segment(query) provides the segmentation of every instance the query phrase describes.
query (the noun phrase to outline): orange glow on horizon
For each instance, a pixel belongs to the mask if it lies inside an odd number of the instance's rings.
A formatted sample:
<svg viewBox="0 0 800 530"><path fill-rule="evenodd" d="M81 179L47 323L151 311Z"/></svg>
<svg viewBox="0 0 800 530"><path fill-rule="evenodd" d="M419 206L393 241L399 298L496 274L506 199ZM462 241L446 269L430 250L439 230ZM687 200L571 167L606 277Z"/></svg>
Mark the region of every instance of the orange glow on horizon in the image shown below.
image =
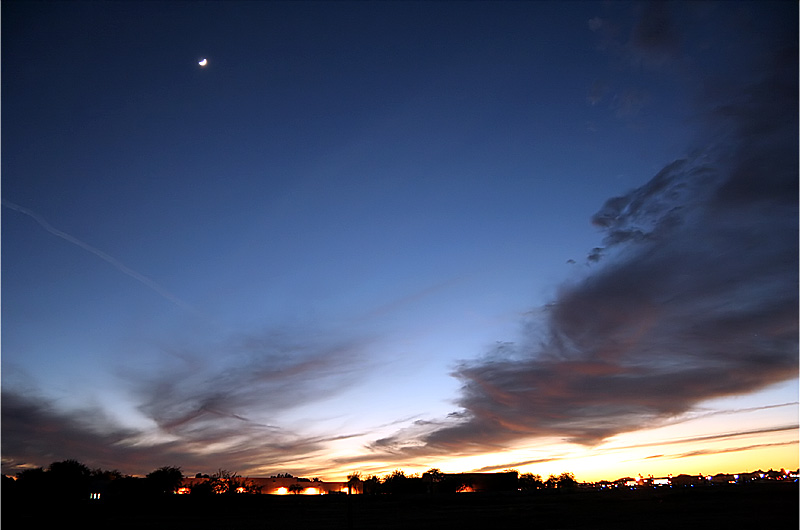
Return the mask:
<svg viewBox="0 0 800 530"><path fill-rule="evenodd" d="M544 478L566 472L573 473L579 482L593 482L640 475L660 477L683 474L688 475L726 473L738 473L772 469L798 469L798 431L786 422L787 428L770 428L754 424L742 433L732 432L731 426L742 425L735 422L720 426L698 426L687 423L621 434L597 446L589 447L552 440L536 441L502 452L457 456L444 459L427 459L376 465L368 460L362 465L350 463L346 469L328 469L328 476L345 476L356 470L362 471L362 476L386 476L396 469L402 469L407 476L423 473L433 467L447 473L476 472L497 472L509 469L540 475Z"/></svg>
<svg viewBox="0 0 800 530"><path fill-rule="evenodd" d="M773 469L797 470L800 465L798 450L798 402L779 402L773 390L751 396L726 398L704 403L694 411L645 426L638 430L617 434L594 446L571 443L555 437L530 439L513 442L503 450L482 453L472 452L468 444L461 453L457 446L452 447L448 456L437 454L418 456L416 451L390 453L364 452L365 443L380 435L390 436L391 430L377 432L365 427L363 436L334 441L319 457L285 461L281 469L257 467L243 471L251 476L266 476L289 469L299 476L318 477L323 481L345 483L348 476L358 471L363 479L375 476L382 478L399 469L407 476L420 475L432 468L439 468L443 473L498 472L508 469L540 475L543 479L569 471L580 483L640 476L731 474ZM342 485L340 492L347 493L347 487ZM330 466L337 461L345 464Z"/></svg>

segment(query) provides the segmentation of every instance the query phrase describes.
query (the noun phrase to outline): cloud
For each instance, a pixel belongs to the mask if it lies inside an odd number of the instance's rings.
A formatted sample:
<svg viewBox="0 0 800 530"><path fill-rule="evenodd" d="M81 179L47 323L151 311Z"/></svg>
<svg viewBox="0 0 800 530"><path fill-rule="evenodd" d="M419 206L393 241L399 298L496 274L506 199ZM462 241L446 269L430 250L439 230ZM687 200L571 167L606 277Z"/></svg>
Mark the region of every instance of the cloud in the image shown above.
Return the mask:
<svg viewBox="0 0 800 530"><path fill-rule="evenodd" d="M452 373L462 384L458 415L376 441L372 449L413 455L475 452L506 447L524 438L553 437L592 446L615 434L661 424L689 412L708 399L749 393L798 376L798 266L797 55L796 38L763 55L770 60L759 75L738 73L738 83L730 86L727 99L708 101L707 132L694 152L667 165L643 186L607 201L591 220L604 234L603 245L591 252L592 272L577 283L563 286L541 321L528 321L521 340L481 359L464 362ZM642 29L641 42L653 48L667 48L674 39L666 28L656 25Z"/></svg>
<svg viewBox="0 0 800 530"><path fill-rule="evenodd" d="M3 456L3 472L11 472L33 462L43 465L52 461L71 458L75 455L92 456L93 461L115 461L110 456L116 444L136 434L135 431L116 425L98 408L69 411L60 411L53 402L39 396L23 394L3 389L2 394Z"/></svg>
<svg viewBox="0 0 800 530"><path fill-rule="evenodd" d="M668 455L657 455L650 458L662 458L677 459L686 458L694 456L712 455L729 453L734 452L747 451L757 449L790 445L797 445L799 441L795 440L789 441L772 443L754 444L743 446L735 446L718 449L708 449L691 451L680 454Z"/></svg>
<svg viewBox="0 0 800 530"><path fill-rule="evenodd" d="M170 292L148 277L132 269L114 257L99 249L53 226L41 215L31 210L2 198L2 205L10 209L26 215L35 221L46 231L90 253L112 265L116 269L139 282L169 301L187 311L196 315L201 315L196 309Z"/></svg>
<svg viewBox="0 0 800 530"><path fill-rule="evenodd" d="M288 333L269 333L239 337L210 351L177 354L163 361L164 365L158 372L128 373L127 377L139 404L139 410L154 422L163 432L198 442L215 443L253 431L276 430L270 421L284 411L326 399L345 390L370 368L362 354L364 342L355 340L342 340L338 343L329 336L315 338L311 332L297 330L298 338Z"/></svg>
<svg viewBox="0 0 800 530"><path fill-rule="evenodd" d="M283 472L320 474L328 463L322 457L330 443L367 434L360 432L317 432L309 425L285 425L279 418L285 410L311 405L340 394L373 367L362 355L367 343L365 339L337 339L328 333L297 330L245 334L205 350L163 352L154 365L139 358L119 370L119 377L145 421L134 427L125 426L101 405L67 410L58 402L29 389L3 387L2 400L3 444L3 473L13 473L31 465L43 465L63 459L76 459L94 467L115 468L127 473L143 473L164 465L181 466L185 471L223 468L249 474Z"/></svg>
<svg viewBox="0 0 800 530"><path fill-rule="evenodd" d="M628 452L634 449L653 447L661 448L671 445L691 444L696 447L700 443L730 440L734 440L738 438L757 436L763 434L786 433L797 432L798 424L792 424L731 432L658 441L621 447L617 446L596 449L593 456L611 453ZM796 439L788 441L769 443L741 445L722 448L711 447L703 449L697 449L682 453L653 455L645 457L645 459L667 458L671 459L710 454L716 454L756 449L766 447L790 445L799 443ZM569 459L568 454L555 454L544 458L533 459L495 464L472 470L478 472L487 472L508 469ZM786 406L786 404L776 406ZM731 413L736 411L727 411Z"/></svg>
<svg viewBox="0 0 800 530"><path fill-rule="evenodd" d="M798 405L798 401L767 405L754 407L731 409L703 411L702 408L696 408L692 413L684 415L668 423L670 425L678 424L705 418L723 415L730 415L754 412Z"/></svg>
<svg viewBox="0 0 800 530"><path fill-rule="evenodd" d="M752 429L690 437L685 437L677 439L661 440L649 443L642 443L630 446L620 447L614 447L613 451L626 450L647 447L663 447L669 445L678 445L690 443L694 445L705 442L755 436L763 434L770 434L786 432L796 432L800 426L797 424L781 425L756 429Z"/></svg>
<svg viewBox="0 0 800 530"><path fill-rule="evenodd" d="M487 472L496 472L500 470L513 469L531 465L547 463L557 461L561 459L560 455L552 457L512 462L499 465L484 466L471 471L480 473Z"/></svg>
<svg viewBox="0 0 800 530"><path fill-rule="evenodd" d="M224 448L215 449L209 446L211 436L188 436L170 439L154 438L152 432L120 426L99 407L65 410L58 403L40 396L3 389L2 395L3 449L2 473L13 474L33 465L44 466L52 462L67 459L76 459L92 467L120 470L124 473L144 473L165 465L178 465L185 471L222 468L247 473L256 470L302 472L306 470L316 473L320 472L320 465L314 466L313 457L323 452L328 442L360 435L362 433L327 436L303 436L284 429L265 428L258 432L252 425L236 437L219 438L218 442L225 441ZM296 461L307 459L306 468L296 465Z"/></svg>

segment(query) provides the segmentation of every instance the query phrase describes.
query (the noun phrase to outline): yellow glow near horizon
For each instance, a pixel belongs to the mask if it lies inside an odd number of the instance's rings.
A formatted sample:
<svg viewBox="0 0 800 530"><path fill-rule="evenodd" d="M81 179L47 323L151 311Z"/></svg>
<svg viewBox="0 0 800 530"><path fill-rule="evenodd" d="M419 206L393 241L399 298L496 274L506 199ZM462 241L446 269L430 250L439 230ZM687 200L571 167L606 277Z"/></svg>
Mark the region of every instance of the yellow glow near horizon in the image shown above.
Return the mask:
<svg viewBox="0 0 800 530"><path fill-rule="evenodd" d="M345 482L350 474L358 470L364 480L373 475L383 477L400 468L407 476L423 473L433 467L447 473L472 472L495 472L509 469L540 475L544 478L570 471L578 481L616 480L621 477L713 474L775 469L798 470L798 402L788 402L797 390L797 381L776 386L757 394L708 401L689 412L634 431L618 434L592 447L569 443L557 438L541 438L522 441L505 450L474 454L456 454L452 456L404 456L402 451L396 454L365 452L364 447L378 435L367 427L362 430L368 434L337 441L313 458L306 457L283 463L302 476L315 476L330 482ZM251 476L273 473L274 469L249 471ZM391 435L388 431L379 431L380 435Z"/></svg>
<svg viewBox="0 0 800 530"><path fill-rule="evenodd" d="M514 469L522 473L538 474L545 478L565 472L573 473L579 482L594 482L602 480L614 480L628 476L663 476L684 474L695 475L699 474L734 473L773 469L798 469L798 440L788 440L775 446L769 445L738 450L734 447L720 447L723 452L703 454L670 456L665 450L675 448L668 446L653 446L646 449L640 448L621 449L612 451L596 448L573 448L565 454L559 451L549 461L523 465L512 465L525 460L524 450L494 454L488 454L444 460L418 465L398 465L377 469L364 475L386 476L396 469L402 469L407 476L423 473L434 466L446 473L475 472L497 472L506 469ZM704 447L698 451L714 451L715 447ZM355 467L351 466L343 474L350 473Z"/></svg>
<svg viewBox="0 0 800 530"><path fill-rule="evenodd" d="M329 470L329 474L345 476L359 469L364 477L371 475L384 476L396 469L402 469L407 475L420 474L434 467L446 473L471 472L495 472L510 468L540 475L544 478L564 472L572 472L578 481L592 482L602 480L614 480L627 476L662 476L684 474L699 474L733 473L771 469L798 469L798 430L790 424L767 426L751 423L740 423L727 418L730 422L722 429L723 425L683 423L618 435L597 446L589 447L552 440L538 440L508 451L397 463L363 461L361 465L356 461L343 468ZM735 432L736 427L745 424L750 428Z"/></svg>

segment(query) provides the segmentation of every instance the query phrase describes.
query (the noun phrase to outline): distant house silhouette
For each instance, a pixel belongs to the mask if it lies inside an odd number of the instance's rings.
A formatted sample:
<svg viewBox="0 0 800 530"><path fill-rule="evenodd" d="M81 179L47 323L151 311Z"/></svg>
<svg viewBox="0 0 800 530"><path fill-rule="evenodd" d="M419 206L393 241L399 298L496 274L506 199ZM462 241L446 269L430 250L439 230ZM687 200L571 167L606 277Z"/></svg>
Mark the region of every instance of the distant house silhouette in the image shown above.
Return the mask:
<svg viewBox="0 0 800 530"><path fill-rule="evenodd" d="M363 493L363 482L356 481L351 485L346 482L327 482L316 480L312 481L304 478L278 476L266 478L249 478L243 479L262 494L279 495L289 495L293 494L308 495L341 494L353 493L358 494ZM497 473L473 473L441 474L437 477L437 481L448 484L453 492L491 492L516 491L518 487L518 476L517 471ZM185 477L178 491L179 495L191 493L193 488L207 484L212 480L208 477ZM422 478L424 482L430 479L427 473ZM353 491L348 491L351 486Z"/></svg>
<svg viewBox="0 0 800 530"><path fill-rule="evenodd" d="M672 486L693 486L705 484L705 478L701 475L691 475L681 474L673 477L672 476L671 483Z"/></svg>
<svg viewBox="0 0 800 530"><path fill-rule="evenodd" d="M434 480L441 484L449 485L452 490L458 492L492 492L515 491L518 489L518 474L515 470L506 472L492 473L461 473L449 474L445 473L434 476L429 473L424 473L422 477L424 482L433 482Z"/></svg>
<svg viewBox="0 0 800 530"><path fill-rule="evenodd" d="M313 481L306 479L294 477L280 477L260 478L245 478L248 483L253 484L263 494L282 495L293 494L312 495L348 493L348 482L333 482ZM177 493L184 494L191 493L192 488L210 481L208 477L186 477ZM353 493L361 493L360 484L353 484Z"/></svg>
<svg viewBox="0 0 800 530"><path fill-rule="evenodd" d="M710 482L714 484L732 484L737 482L738 475L728 474L719 473L711 477Z"/></svg>

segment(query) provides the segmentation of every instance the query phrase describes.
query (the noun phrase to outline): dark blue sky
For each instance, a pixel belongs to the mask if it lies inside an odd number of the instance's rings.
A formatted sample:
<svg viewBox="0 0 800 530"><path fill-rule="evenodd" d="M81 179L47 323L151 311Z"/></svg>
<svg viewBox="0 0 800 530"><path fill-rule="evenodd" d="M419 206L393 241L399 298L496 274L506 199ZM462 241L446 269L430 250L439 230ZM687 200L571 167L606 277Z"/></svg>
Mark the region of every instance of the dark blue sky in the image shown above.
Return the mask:
<svg viewBox="0 0 800 530"><path fill-rule="evenodd" d="M698 410L707 400L767 391L751 405L796 413L797 189L797 6L791 3L457 2L184 2L2 3L2 285L3 453L5 468L66 458L98 459L92 464L144 473L159 465L181 465L188 471L224 466L259 473L291 471L335 474L354 462L369 470L422 465L441 454L485 455L546 439L589 445ZM596 376L616 373L653 396L616 402L590 388L619 384ZM731 339L733 310L747 347L717 353L707 345ZM673 382L714 375L726 382L703 393ZM769 359L752 379L742 380L745 350ZM789 421L771 417L754 420L760 429ZM555 403L554 380L572 398ZM661 387L678 384L680 397L668 397ZM66 428L51 441L37 434Z"/></svg>

